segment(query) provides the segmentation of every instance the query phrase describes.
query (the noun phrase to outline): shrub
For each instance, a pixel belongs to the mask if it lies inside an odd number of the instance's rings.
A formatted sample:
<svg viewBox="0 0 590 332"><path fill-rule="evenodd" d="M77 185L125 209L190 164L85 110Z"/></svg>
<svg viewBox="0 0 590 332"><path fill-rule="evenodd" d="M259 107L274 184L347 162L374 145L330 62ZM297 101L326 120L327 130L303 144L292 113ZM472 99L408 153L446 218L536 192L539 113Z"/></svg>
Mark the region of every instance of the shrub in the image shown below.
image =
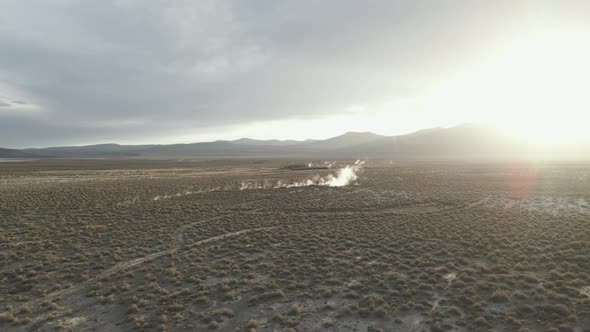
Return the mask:
<svg viewBox="0 0 590 332"><path fill-rule="evenodd" d="M325 318L321 320L320 323L322 327L327 328L334 326L334 322L333 319L329 318Z"/></svg>
<svg viewBox="0 0 590 332"><path fill-rule="evenodd" d="M16 318L12 313L8 312L6 313L4 313L0 314L0 323L11 323L17 320L16 319Z"/></svg>
<svg viewBox="0 0 590 332"><path fill-rule="evenodd" d="M247 328L256 328L260 326L261 322L257 320L252 319L250 320L249 320L247 324Z"/></svg>
<svg viewBox="0 0 590 332"><path fill-rule="evenodd" d="M288 312L292 315L297 315L299 314L301 310L301 306L299 304L295 303L291 306L290 312Z"/></svg>
<svg viewBox="0 0 590 332"><path fill-rule="evenodd" d="M491 326L489 322L483 317L481 315L474 320L474 323L478 326L485 327L489 327Z"/></svg>
<svg viewBox="0 0 590 332"><path fill-rule="evenodd" d="M238 296L239 295L237 291L233 290L228 290L230 291L225 292L224 297L227 300L235 300Z"/></svg>
<svg viewBox="0 0 590 332"><path fill-rule="evenodd" d="M546 313L555 316L567 317L570 313L569 309L564 305L562 304L544 304L537 307L540 309L540 313Z"/></svg>
<svg viewBox="0 0 590 332"><path fill-rule="evenodd" d="M508 301L511 295L509 291L503 290L497 290L492 294L491 299L492 301L497 302L504 302Z"/></svg>

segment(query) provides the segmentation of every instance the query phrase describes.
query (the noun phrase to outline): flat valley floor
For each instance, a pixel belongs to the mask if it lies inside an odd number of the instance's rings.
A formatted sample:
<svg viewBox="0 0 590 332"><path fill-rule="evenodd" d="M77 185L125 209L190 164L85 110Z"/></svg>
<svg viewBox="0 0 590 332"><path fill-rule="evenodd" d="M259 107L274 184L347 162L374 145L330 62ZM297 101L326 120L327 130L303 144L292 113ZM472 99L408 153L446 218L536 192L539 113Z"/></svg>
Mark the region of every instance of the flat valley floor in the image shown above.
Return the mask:
<svg viewBox="0 0 590 332"><path fill-rule="evenodd" d="M276 160L160 161L131 160L25 160L0 163L0 331L72 330L77 331L208 331L562 331L588 331L590 327L590 164L572 163L561 164L493 162L481 163L368 161L358 172L357 180L344 187L276 185L304 183L307 179L332 174L337 170L289 170L281 167L295 161ZM340 161L341 166L355 161Z"/></svg>

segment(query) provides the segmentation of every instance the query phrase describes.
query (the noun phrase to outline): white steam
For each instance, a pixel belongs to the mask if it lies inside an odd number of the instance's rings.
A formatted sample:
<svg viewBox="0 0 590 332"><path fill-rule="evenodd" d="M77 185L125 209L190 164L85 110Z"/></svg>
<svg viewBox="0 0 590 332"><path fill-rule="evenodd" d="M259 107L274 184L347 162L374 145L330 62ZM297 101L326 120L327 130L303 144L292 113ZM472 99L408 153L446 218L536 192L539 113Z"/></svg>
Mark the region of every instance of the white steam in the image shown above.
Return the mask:
<svg viewBox="0 0 590 332"><path fill-rule="evenodd" d="M333 174L329 174L325 176L315 175L310 178L301 181L289 182L281 180L275 181L270 180L256 181L242 181L238 190L273 189L312 186L341 187L353 184L357 184L358 174L365 162L358 159L353 165L348 165L339 169ZM190 195L220 191L230 191L236 189L235 185L228 185L221 187L199 188L195 188L171 194L158 195L152 198L153 201L158 201L182 197ZM116 204L119 206L128 206L139 202L139 197L132 198L134 199ZM331 167L336 163L324 162Z"/></svg>
<svg viewBox="0 0 590 332"><path fill-rule="evenodd" d="M363 161L357 160L354 165L348 165L340 169L334 174L330 174L322 177L317 175L305 180L296 182L285 182L280 180L275 183L269 183L268 181L262 182L242 181L240 188L240 190L267 189L289 188L311 186L343 187L354 183L358 178L358 174L365 162Z"/></svg>

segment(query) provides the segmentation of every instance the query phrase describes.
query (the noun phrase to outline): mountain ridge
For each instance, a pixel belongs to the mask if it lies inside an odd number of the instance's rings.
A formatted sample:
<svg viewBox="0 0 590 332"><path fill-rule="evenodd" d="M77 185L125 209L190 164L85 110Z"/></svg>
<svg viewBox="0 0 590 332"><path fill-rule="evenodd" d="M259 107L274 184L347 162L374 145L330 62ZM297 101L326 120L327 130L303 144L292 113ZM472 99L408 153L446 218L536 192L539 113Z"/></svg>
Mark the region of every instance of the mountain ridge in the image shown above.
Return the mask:
<svg viewBox="0 0 590 332"><path fill-rule="evenodd" d="M0 158L40 158L44 156L29 153L21 151L21 150L14 149L0 148Z"/></svg>
<svg viewBox="0 0 590 332"><path fill-rule="evenodd" d="M381 158L414 158L421 159L436 158L511 158L540 152L514 139L499 129L485 125L475 124L463 124L447 128L442 127L425 129L403 135L386 136L368 132L349 132L323 140L261 140L246 138L205 142L170 144L124 145L109 143L80 146L68 146L28 149L5 149L4 155L0 149L0 157L10 155L20 158L44 157L59 158L140 158L157 159L180 158L282 157ZM540 151L546 155L579 155L584 149L559 149L551 148L546 151ZM582 152L583 157L590 159L590 154Z"/></svg>

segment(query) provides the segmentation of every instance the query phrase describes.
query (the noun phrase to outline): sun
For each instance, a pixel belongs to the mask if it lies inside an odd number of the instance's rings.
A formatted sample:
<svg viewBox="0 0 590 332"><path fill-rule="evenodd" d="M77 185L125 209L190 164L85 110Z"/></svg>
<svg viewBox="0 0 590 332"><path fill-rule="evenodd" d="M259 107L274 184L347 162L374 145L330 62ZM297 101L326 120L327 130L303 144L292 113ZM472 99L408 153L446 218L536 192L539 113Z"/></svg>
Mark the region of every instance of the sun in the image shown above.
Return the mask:
<svg viewBox="0 0 590 332"><path fill-rule="evenodd" d="M443 88L435 94L431 107L442 108L451 115L462 121L476 121L486 122L505 128L531 144L551 144L574 143L590 139L590 130L587 125L590 120L590 59L590 41L587 34L568 31L544 31L515 39L480 63L469 67L457 78L444 82Z"/></svg>
<svg viewBox="0 0 590 332"><path fill-rule="evenodd" d="M589 83L590 66L588 60L590 56L590 46L569 34L551 33L534 37L522 42L506 55L497 68L499 75L496 87L504 99L504 112L500 112L497 120L502 124L508 125L521 132L525 138L537 143L551 143L570 142L587 134L586 124L589 119L590 104L588 100L587 88Z"/></svg>

